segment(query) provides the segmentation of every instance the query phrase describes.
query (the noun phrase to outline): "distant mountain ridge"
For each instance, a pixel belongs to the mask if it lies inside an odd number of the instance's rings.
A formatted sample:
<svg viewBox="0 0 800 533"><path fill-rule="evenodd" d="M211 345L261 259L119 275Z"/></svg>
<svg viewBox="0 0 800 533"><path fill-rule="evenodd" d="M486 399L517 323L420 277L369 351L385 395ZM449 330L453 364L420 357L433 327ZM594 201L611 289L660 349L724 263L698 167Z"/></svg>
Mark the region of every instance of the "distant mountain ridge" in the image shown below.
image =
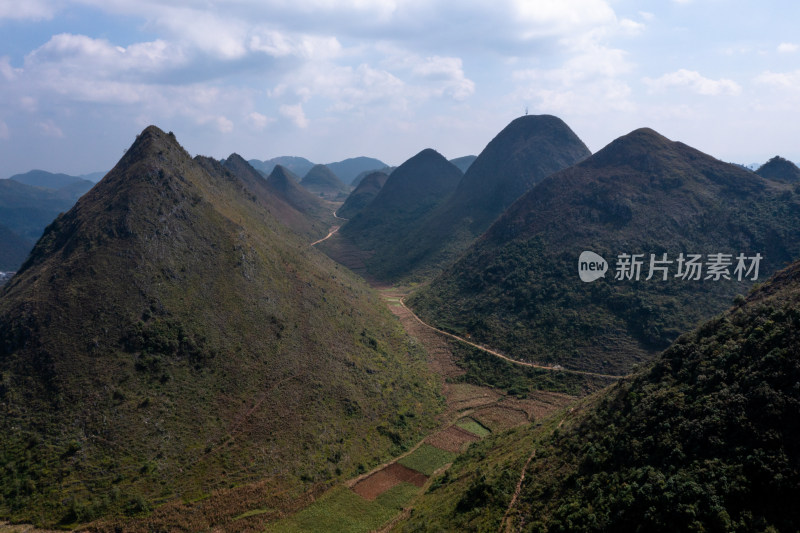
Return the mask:
<svg viewBox="0 0 800 533"><path fill-rule="evenodd" d="M353 182L361 173L380 170L388 166L380 160L373 158L361 156L353 158L349 158L342 161L325 164L343 183L354 186Z"/></svg>
<svg viewBox="0 0 800 533"><path fill-rule="evenodd" d="M26 173L14 175L9 178L20 183L32 186L58 190L70 185L81 184L88 190L93 184L86 186L85 182L91 181L82 178L61 173L52 173L41 170L32 170Z"/></svg>
<svg viewBox="0 0 800 533"><path fill-rule="evenodd" d="M650 359L691 325L723 309L737 293L746 292L753 281L689 281L675 278L679 254L699 254L706 263L709 254L726 253L731 260L741 253L751 257L761 253L760 276L766 276L800 255L800 191L722 162L681 143L671 141L645 127L620 138L581 163L550 176L517 201L454 265L408 300L411 306L429 321L525 359L612 374L626 374L635 363ZM578 256L588 249L607 259L610 268L605 277L588 284L578 278ZM642 254L644 262L640 281L615 280L616 259L622 254ZM656 271L656 278L646 281L651 255L660 260L666 252L672 271L667 281L660 281L661 271Z"/></svg>
<svg viewBox="0 0 800 533"><path fill-rule="evenodd" d="M280 165L289 170L296 176L304 176L315 164L303 157L291 156L281 156L264 161L252 159L247 162L257 170L268 176L273 171L276 166Z"/></svg>
<svg viewBox="0 0 800 533"><path fill-rule="evenodd" d="M381 169L388 166L380 160L370 157L360 156L325 164L344 184L350 185L360 173ZM315 163L303 157L291 156L282 156L263 161L254 158L248 161L253 167L268 176L277 165L281 165L297 176L304 176L314 167Z"/></svg>
<svg viewBox="0 0 800 533"><path fill-rule="evenodd" d="M335 173L326 165L317 164L309 170L300 182L301 186L313 193L325 198L332 200L340 200L345 198L350 191L349 187L337 177Z"/></svg>

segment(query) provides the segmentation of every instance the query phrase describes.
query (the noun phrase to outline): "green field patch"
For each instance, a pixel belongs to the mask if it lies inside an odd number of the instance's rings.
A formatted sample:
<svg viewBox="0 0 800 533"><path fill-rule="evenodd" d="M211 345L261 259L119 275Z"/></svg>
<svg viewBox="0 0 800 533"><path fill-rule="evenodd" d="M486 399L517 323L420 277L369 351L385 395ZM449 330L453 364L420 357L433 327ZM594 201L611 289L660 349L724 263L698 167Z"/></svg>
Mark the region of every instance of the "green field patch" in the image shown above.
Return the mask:
<svg viewBox="0 0 800 533"><path fill-rule="evenodd" d="M420 492L420 488L410 483L403 482L389 489L377 497L374 501L374 503L389 509L401 510L410 503L413 498Z"/></svg>
<svg viewBox="0 0 800 533"><path fill-rule="evenodd" d="M490 430L475 420L471 418L467 417L468 418L463 418L457 421L455 425L481 438L488 436L491 432Z"/></svg>
<svg viewBox="0 0 800 533"><path fill-rule="evenodd" d="M346 487L338 486L330 490L308 507L290 517L268 525L265 530L268 533L328 533L334 531L344 533L366 533L378 528L396 515L404 503L410 500L413 495L408 488L401 484L387 491L374 501L369 501L356 494ZM416 487L408 485L417 491Z"/></svg>
<svg viewBox="0 0 800 533"><path fill-rule="evenodd" d="M429 476L433 474L438 469L453 461L457 457L457 453L445 451L427 444L423 444L410 454L398 460L400 464Z"/></svg>

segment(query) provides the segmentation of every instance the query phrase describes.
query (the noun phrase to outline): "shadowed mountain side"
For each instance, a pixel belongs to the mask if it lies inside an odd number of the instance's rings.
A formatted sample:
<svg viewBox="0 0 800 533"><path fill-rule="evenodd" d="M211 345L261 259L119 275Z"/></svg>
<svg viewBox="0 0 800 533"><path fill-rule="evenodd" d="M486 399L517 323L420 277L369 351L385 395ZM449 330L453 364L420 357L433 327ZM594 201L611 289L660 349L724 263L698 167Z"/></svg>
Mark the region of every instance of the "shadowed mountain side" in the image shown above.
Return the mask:
<svg viewBox="0 0 800 533"><path fill-rule="evenodd" d="M796 183L800 182L800 169L792 162L776 155L766 163L757 169L756 173L765 178L790 183Z"/></svg>
<svg viewBox="0 0 800 533"><path fill-rule="evenodd" d="M626 531L798 531L800 525L800 428L789 422L800 409L800 265L794 263L728 311L678 339L653 365L543 425L492 438L472 447L446 475L434 480L431 487L398 531Z"/></svg>
<svg viewBox="0 0 800 533"><path fill-rule="evenodd" d="M14 271L24 262L33 246L30 242L23 239L0 223L0 271Z"/></svg>
<svg viewBox="0 0 800 533"><path fill-rule="evenodd" d="M715 159L681 143L671 141L648 129L640 129L620 138L584 162L549 177L520 199L450 268L409 300L410 305L427 320L528 360L561 364L569 368L588 369L614 374L626 373L635 363L647 360L691 326L725 308L735 295L748 291L752 274L737 282L735 271L738 253L752 258L761 253L759 280L800 256L800 195L790 186L766 180L750 172ZM700 280L677 278L679 254L702 254L701 268L718 253L727 254L729 280L708 279L704 268ZM585 250L596 252L609 261L609 273L591 284L578 278L578 256ZM641 279L614 279L619 254L642 254ZM662 280L664 270L655 270L653 279L648 280L651 255L658 261L667 253L667 281Z"/></svg>
<svg viewBox="0 0 800 533"><path fill-rule="evenodd" d="M449 161L462 171L462 173L466 173L469 168L479 156L471 155L461 157L452 159Z"/></svg>
<svg viewBox="0 0 800 533"><path fill-rule="evenodd" d="M391 174L373 200L339 230L343 237L360 249L372 254L366 262L366 266L371 275L383 280L387 271L392 270L404 262L404 256L396 254L397 243L401 241L408 231L422 220L453 191L462 177L462 173L435 150L426 149L406 161Z"/></svg>
<svg viewBox="0 0 800 533"><path fill-rule="evenodd" d="M62 175L55 175L41 171L33 171L24 175L14 176L24 181L62 186L58 189L31 185L12 179L0 180L0 225L5 226L6 230L11 233L5 240L7 250L13 249L17 251L5 256L5 269L15 270L20 266L46 227L61 213L72 207L79 197L89 190L94 184L86 180L66 176L62 181Z"/></svg>
<svg viewBox="0 0 800 533"><path fill-rule="evenodd" d="M388 178L388 174L378 171L366 176L350 194L343 204L337 211L337 216L347 219L352 219L374 199L385 183Z"/></svg>
<svg viewBox="0 0 800 533"><path fill-rule="evenodd" d="M101 516L139 515L165 501L193 501L212 510L201 529L210 529L232 510L213 506L218 488L247 497L245 484L255 482L269 495L262 504L279 508L318 484L330 483L381 462L416 440L437 409L436 382L428 375L424 354L410 342L375 294L354 276L325 257L271 216L244 182L204 157L193 160L171 135L151 126L144 130L114 169L70 210L51 224L17 275L0 290L0 469L0 518L46 525L83 523ZM154 528L172 530L167 523Z"/></svg>

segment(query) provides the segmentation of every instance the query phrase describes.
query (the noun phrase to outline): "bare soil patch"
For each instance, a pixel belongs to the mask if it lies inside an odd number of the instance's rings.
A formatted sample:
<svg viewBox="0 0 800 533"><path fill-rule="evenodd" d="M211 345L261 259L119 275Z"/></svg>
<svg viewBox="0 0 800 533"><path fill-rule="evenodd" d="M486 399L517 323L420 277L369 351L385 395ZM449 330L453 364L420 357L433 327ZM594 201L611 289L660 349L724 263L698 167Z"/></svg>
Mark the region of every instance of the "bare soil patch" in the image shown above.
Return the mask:
<svg viewBox="0 0 800 533"><path fill-rule="evenodd" d="M353 486L352 490L364 498L371 501L384 492L393 487L403 482L410 483L418 487L422 487L427 480L427 476L395 462L363 479Z"/></svg>
<svg viewBox="0 0 800 533"><path fill-rule="evenodd" d="M536 391L528 399L519 399L511 397L505 397L502 404L525 411L530 421L544 419L575 401L575 397L561 393L542 391Z"/></svg>
<svg viewBox="0 0 800 533"><path fill-rule="evenodd" d="M478 422L488 428L493 432L500 432L529 422L527 413L522 409L518 407L510 405L493 405L475 411L470 415Z"/></svg>
<svg viewBox="0 0 800 533"><path fill-rule="evenodd" d="M446 429L436 433L427 438L425 442L437 448L448 451L458 453L462 452L470 443L480 440L479 437L457 426L451 426Z"/></svg>

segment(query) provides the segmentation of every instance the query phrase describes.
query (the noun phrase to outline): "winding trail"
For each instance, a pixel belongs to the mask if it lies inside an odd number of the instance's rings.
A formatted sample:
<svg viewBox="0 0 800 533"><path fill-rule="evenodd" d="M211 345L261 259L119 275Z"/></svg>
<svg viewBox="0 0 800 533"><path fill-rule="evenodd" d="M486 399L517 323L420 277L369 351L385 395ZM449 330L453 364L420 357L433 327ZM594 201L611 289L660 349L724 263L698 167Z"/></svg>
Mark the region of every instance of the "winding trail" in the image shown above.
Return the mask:
<svg viewBox="0 0 800 533"><path fill-rule="evenodd" d="M338 232L342 225L333 225L330 229L328 234L324 237L310 244L310 246L314 246L328 239ZM334 209L333 214L334 218L345 222L349 220L344 218L338 217Z"/></svg>
<svg viewBox="0 0 800 533"><path fill-rule="evenodd" d="M627 376L619 375L612 375L569 369L559 366L550 366L516 360L496 351L470 341L464 338L440 329L426 323L420 318L409 308L405 304L403 297L399 302L417 321L428 328L485 352L512 363L518 365L558 372L563 372L609 379L620 379Z"/></svg>

